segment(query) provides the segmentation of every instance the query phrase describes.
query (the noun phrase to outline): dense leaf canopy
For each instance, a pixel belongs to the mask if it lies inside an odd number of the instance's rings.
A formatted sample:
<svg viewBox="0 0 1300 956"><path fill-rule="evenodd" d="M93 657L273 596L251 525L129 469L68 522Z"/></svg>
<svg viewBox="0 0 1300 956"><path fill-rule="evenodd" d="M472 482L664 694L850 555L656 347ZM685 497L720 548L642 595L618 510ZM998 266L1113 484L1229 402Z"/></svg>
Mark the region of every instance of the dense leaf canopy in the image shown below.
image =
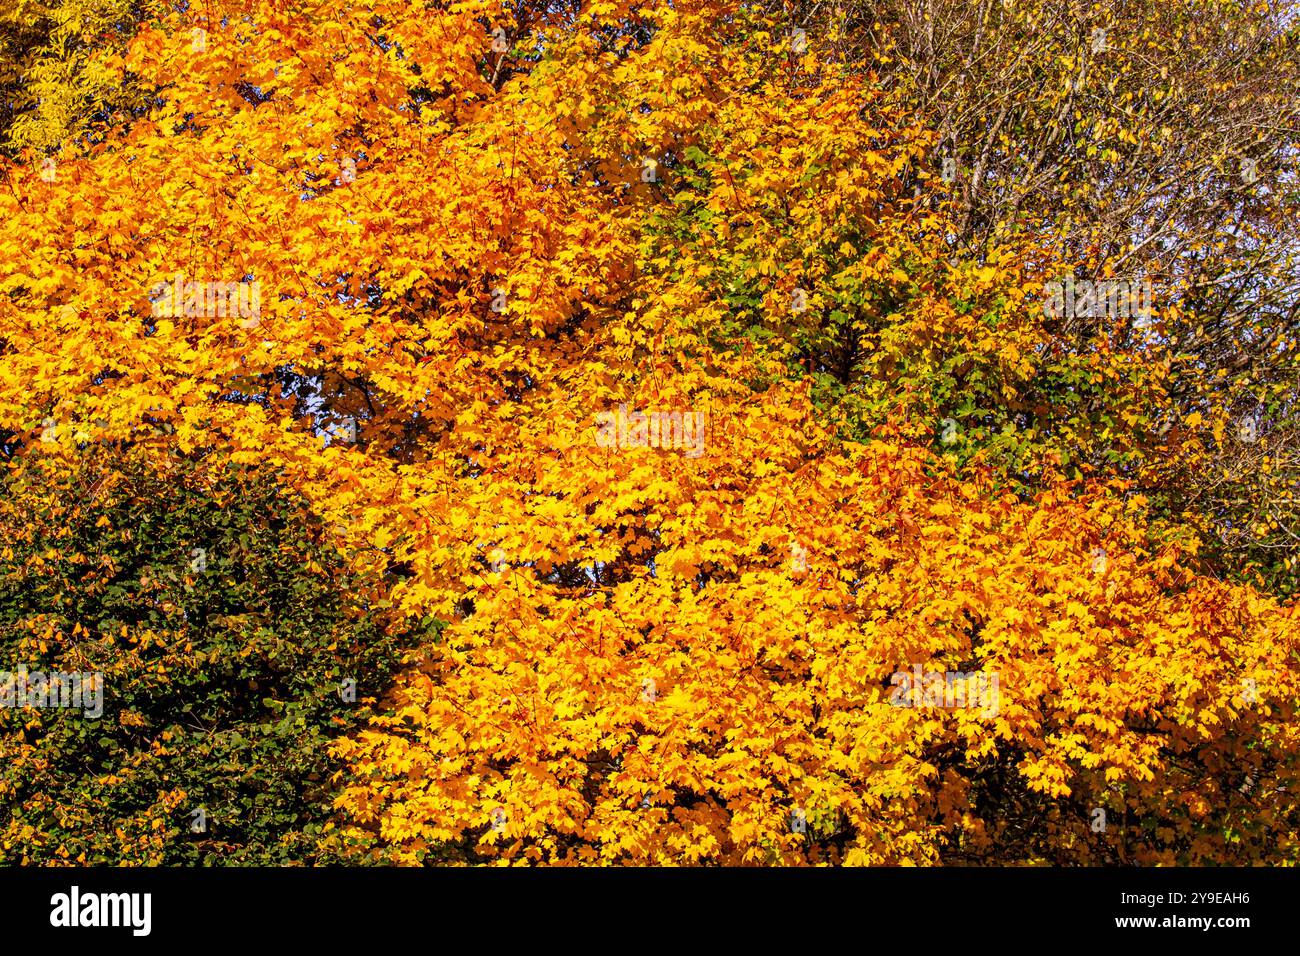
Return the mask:
<svg viewBox="0 0 1300 956"><path fill-rule="evenodd" d="M787 6L721 0L302 4L253 0L178 7L84 1L0 7L0 40L16 51L6 75L0 291L0 431L8 469L0 512L0 663L105 673L110 703L98 725L71 713L0 713L0 860L642 863L1293 863L1300 854L1297 557L1300 534L1295 259L1297 22L1290 4L1022 2ZM1146 287L1148 310L1060 310L1051 291L1065 281ZM213 820L203 834L186 828L197 806Z"/></svg>

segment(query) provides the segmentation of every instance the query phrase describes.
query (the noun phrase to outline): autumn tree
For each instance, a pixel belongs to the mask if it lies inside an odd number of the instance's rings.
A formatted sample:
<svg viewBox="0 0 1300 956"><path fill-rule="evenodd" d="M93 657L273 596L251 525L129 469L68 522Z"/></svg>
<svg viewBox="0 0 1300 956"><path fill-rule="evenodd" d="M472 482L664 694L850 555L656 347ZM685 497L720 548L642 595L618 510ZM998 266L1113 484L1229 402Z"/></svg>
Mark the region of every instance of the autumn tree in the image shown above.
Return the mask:
<svg viewBox="0 0 1300 956"><path fill-rule="evenodd" d="M1207 568L1217 573L1259 572L1258 580L1287 594L1294 590L1300 563L1295 445L1300 384L1300 317L1297 312L1297 135L1300 127L1298 23L1293 0L1241 4L1219 0L1080 2L1076 0L928 0L924 3L787 4L782 13L817 40L821 70L844 64L879 77L894 102L935 131L937 146L908 179L944 181L931 200L952 203L950 242L962 259L995 260L1008 236L1032 236L1058 260L1038 280L1037 298L1049 273L1150 282L1156 307L1148 323L1120 317L1058 316L1049 323L1054 349L1072 362L1119 351L1164 367L1164 388L1137 406L1118 407L1103 396L1078 396L1089 417L1126 438L1085 450L1080 462L1104 473L1123 466L1162 512L1205 533Z"/></svg>
<svg viewBox="0 0 1300 956"><path fill-rule="evenodd" d="M1200 573L1205 528L1143 489L1144 476L1183 466L1151 436L1182 379L1166 348L1117 329L1081 342L1043 312L1044 283L1076 263L1049 229L994 230L974 248L970 216L934 170L949 132L851 54L857 47L779 10L707 0L658 4L457 4L418 10L381 0L328 9L306 32L294 4L250 0L206 9L206 45L193 49L194 10L140 24L124 65L155 96L142 113L108 119L44 177L34 152L5 167L8 275L0 279L0 428L27 469L70 442L261 469L327 528L348 577L376 583L361 603L422 634L366 726L333 746L345 766L329 781L339 819L320 852L357 861L602 863L1291 862L1296 859L1296 608L1272 595Z"/></svg>
<svg viewBox="0 0 1300 956"><path fill-rule="evenodd" d="M129 115L145 104L149 91L137 85L124 63L123 54L140 23L160 13L164 6L154 0L61 0L51 3L7 1L0 3L0 147L8 151L30 147L50 153L74 138L90 134L98 122ZM202 27L196 27L191 42L197 46L202 44Z"/></svg>

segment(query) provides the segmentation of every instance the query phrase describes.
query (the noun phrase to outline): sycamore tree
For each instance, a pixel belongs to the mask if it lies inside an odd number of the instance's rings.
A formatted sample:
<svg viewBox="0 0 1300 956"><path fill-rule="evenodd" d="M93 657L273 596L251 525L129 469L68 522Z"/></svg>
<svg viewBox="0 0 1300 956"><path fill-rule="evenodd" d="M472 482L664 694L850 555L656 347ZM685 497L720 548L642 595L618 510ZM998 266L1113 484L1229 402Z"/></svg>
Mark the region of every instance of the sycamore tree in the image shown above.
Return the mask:
<svg viewBox="0 0 1300 956"><path fill-rule="evenodd" d="M417 634L391 682L384 652L366 665L385 688L364 728L337 727L329 797L336 826L270 829L301 857L413 863L1209 863L1297 859L1297 609L1276 593L1202 573L1203 534L1136 481L1171 462L1150 433L1178 384L1166 347L1133 334L1079 346L1044 312L1044 288L1071 260L1039 231L1001 231L977 254L961 241L969 218L933 169L945 136L830 34L761 5L722 2L409 5L376 0L317 8L280 2L221 3L141 18L121 56L122 83L147 92L140 110L107 114L89 138L66 137L52 165L31 150L4 167L5 275L0 278L0 424L14 470L96 447L223 464L270 478L327 529L342 566L328 580L374 582L361 604L390 632ZM61 624L101 636L105 614Z"/></svg>

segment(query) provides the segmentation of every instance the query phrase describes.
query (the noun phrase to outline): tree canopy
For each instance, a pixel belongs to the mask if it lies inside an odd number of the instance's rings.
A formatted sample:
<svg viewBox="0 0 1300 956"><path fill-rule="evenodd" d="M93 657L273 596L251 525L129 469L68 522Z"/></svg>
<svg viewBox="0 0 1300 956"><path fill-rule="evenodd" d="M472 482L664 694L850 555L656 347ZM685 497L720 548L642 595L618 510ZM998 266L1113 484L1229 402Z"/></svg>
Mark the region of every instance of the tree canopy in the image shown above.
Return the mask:
<svg viewBox="0 0 1300 956"><path fill-rule="evenodd" d="M1298 851L1298 564L1295 5L1209 0L793 5L722 0L305 4L264 0L159 7L98 1L2 7L4 137L0 295L0 437L7 468L0 510L0 663L105 673L110 703L98 727L73 714L0 713L0 859L117 861L837 864L1296 862ZM213 829L191 833L188 814L202 806Z"/></svg>

